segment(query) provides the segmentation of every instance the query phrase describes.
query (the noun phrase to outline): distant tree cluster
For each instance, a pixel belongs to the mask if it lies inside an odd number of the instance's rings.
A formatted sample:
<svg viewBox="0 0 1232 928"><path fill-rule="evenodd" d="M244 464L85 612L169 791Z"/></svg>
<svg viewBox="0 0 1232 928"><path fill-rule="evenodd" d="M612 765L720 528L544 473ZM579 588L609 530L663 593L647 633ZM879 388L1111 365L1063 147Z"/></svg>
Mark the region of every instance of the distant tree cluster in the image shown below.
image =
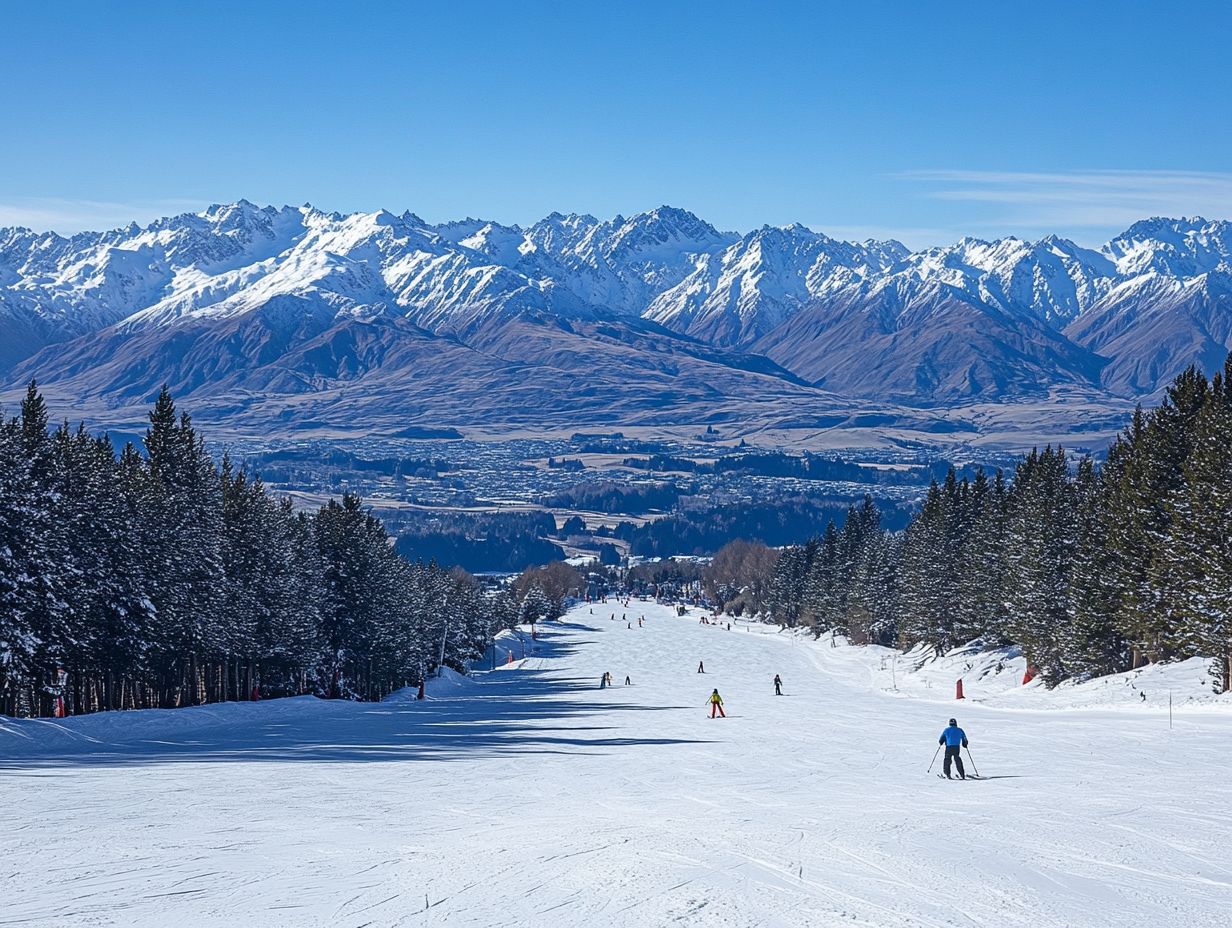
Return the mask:
<svg viewBox="0 0 1232 928"><path fill-rule="evenodd" d="M737 539L723 546L703 571L703 589L709 599L716 607L737 615L763 612L767 606L779 552L761 543Z"/></svg>
<svg viewBox="0 0 1232 928"><path fill-rule="evenodd" d="M706 566L703 562L690 559L667 558L638 564L628 569L625 575L625 583L631 591L639 595L651 594L671 598L691 598L700 594L702 581Z"/></svg>
<svg viewBox="0 0 1232 928"><path fill-rule="evenodd" d="M1074 465L1062 449L1049 447L1025 456L1008 482L1000 472L958 480L953 472L931 486L921 509L902 533L885 531L871 498L850 511L841 530L832 521L821 536L781 552L769 595L769 611L781 623L839 629L856 640L909 647L923 642L940 650L980 637L989 643L1017 643L1048 683L1131 669L1147 662L1212 655L1216 691L1232 687L1232 357L1211 382L1194 368L1177 377L1160 406L1149 413L1138 409L1129 428L1114 442L1102 467L1085 457Z"/></svg>
<svg viewBox="0 0 1232 928"><path fill-rule="evenodd" d="M409 560L433 561L442 565L460 567L468 571L510 573L565 557L564 550L546 537L556 531L555 519L548 511L475 513L458 512L404 513L389 516L386 521L397 534L397 551Z"/></svg>
<svg viewBox="0 0 1232 928"><path fill-rule="evenodd" d="M444 565L452 565L474 573L508 573L564 556L564 550L554 542L530 535L471 537L460 531L441 531L437 532L411 532L398 536L397 552L410 560L431 560Z"/></svg>
<svg viewBox="0 0 1232 928"><path fill-rule="evenodd" d="M611 481L600 481L576 486L556 494L547 501L548 506L606 513L628 513L670 509L680 497L681 491L677 486L669 482L661 482L633 485Z"/></svg>
<svg viewBox="0 0 1232 928"><path fill-rule="evenodd" d="M951 466L943 461L925 465L914 465L898 468L884 468L866 467L837 457L812 454L793 455L782 452L746 452L740 451L707 461L696 461L689 458L661 453L642 458L630 456L622 461L623 466L648 471L702 474L720 474L729 473L835 482L849 482L886 485L918 485L930 477L941 478Z"/></svg>
<svg viewBox="0 0 1232 928"><path fill-rule="evenodd" d="M360 457L352 453L311 445L306 447L297 447L255 452L245 457L245 464L260 471L269 481L287 482L295 479L309 481L318 479L323 469L333 472L333 476L350 473L356 474L373 473L397 478L406 477L437 478L443 472L451 470L455 467L448 460L431 458L389 457L372 459Z"/></svg>
<svg viewBox="0 0 1232 928"><path fill-rule="evenodd" d="M816 531L816 525L843 518L850 502L830 497L793 496L770 501L751 501L706 505L685 505L693 500L685 500L670 515L637 525L624 520L611 530L600 529L596 535L606 532L629 543L629 554L641 557L667 557L678 554L697 556L713 555L728 542L739 538L756 539L772 546L800 544ZM885 512L883 518L890 528L901 528L909 519L909 508L894 506Z"/></svg>
<svg viewBox="0 0 1232 928"><path fill-rule="evenodd" d="M520 605L519 620L526 623L558 619L565 613L568 599L582 596L586 588L585 578L572 566L562 561L557 561L546 565L524 570L514 583L513 590Z"/></svg>
<svg viewBox="0 0 1232 928"><path fill-rule="evenodd" d="M118 456L108 438L63 426L51 432L44 402L32 383L18 415L0 422L0 713L45 716L60 699L72 713L114 708L169 707L214 701L311 692L374 699L417 680L440 664L455 664L480 656L494 629L517 621L519 607L512 595L486 598L468 576L399 558L384 528L353 495L328 503L313 514L299 513L226 458L216 466L187 415L179 415L165 389L151 410L143 453L129 443Z"/></svg>

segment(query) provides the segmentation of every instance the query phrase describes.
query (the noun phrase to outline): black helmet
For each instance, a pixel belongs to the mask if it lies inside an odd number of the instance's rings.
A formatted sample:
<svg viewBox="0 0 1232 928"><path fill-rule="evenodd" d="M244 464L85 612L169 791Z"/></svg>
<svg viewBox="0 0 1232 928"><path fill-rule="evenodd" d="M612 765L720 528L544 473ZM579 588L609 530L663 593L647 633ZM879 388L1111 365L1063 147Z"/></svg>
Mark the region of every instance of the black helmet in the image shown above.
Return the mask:
<svg viewBox="0 0 1232 928"><path fill-rule="evenodd" d="M952 718L949 721L949 725L952 726L957 726L957 722L956 719Z"/></svg>

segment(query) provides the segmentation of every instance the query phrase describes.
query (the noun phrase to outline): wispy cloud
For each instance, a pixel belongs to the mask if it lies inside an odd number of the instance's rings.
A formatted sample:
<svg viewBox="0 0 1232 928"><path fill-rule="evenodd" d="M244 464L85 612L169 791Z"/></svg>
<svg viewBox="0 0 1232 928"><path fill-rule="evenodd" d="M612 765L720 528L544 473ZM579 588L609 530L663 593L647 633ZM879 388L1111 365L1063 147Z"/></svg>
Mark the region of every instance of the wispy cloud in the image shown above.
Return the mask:
<svg viewBox="0 0 1232 928"><path fill-rule="evenodd" d="M165 199L133 203L57 198L22 198L0 200L0 226L24 226L39 231L53 231L63 234L85 231L107 230L124 226L132 222L145 223L164 216L203 209L207 204L197 200L177 199Z"/></svg>
<svg viewBox="0 0 1232 928"><path fill-rule="evenodd" d="M992 215L983 215L971 226L983 228L1009 228L1049 231L1120 229L1147 216L1204 216L1208 218L1232 217L1232 172L1100 170L1052 172L1008 172L965 170L917 170L894 175L899 179L929 186L923 196L958 203L983 204L992 208Z"/></svg>

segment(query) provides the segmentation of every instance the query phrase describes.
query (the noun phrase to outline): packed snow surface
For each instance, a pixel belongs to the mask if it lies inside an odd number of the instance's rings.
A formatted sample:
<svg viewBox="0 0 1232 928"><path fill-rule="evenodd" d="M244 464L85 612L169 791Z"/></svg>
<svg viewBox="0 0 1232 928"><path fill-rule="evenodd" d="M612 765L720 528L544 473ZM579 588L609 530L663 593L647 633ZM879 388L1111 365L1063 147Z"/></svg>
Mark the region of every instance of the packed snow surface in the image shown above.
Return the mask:
<svg viewBox="0 0 1232 928"><path fill-rule="evenodd" d="M1159 706L1048 709L1024 696L1007 709L996 700L955 702L939 686L887 682L878 653L735 625L703 625L666 607L637 602L577 607L521 660L522 643L505 638L497 671L438 680L423 703L402 694L378 705L302 699L164 711L113 713L63 722L0 721L0 925L47 926L639 926L1165 926L1226 926L1232 906L1232 786L1226 773L1232 741L1227 705L1181 706L1171 725ZM947 782L925 771L950 714L966 729L982 782ZM704 703L717 686L729 717L710 721ZM782 675L786 695L774 697L773 674ZM617 685L598 688L606 670Z"/></svg>

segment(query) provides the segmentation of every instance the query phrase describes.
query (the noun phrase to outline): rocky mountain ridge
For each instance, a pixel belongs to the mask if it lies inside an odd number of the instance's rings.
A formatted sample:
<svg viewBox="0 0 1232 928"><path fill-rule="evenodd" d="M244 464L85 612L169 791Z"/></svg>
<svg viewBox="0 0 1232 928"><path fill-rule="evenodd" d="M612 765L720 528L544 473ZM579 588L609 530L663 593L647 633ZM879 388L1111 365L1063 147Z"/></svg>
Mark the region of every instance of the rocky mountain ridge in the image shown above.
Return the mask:
<svg viewBox="0 0 1232 928"><path fill-rule="evenodd" d="M144 397L164 380L188 391L265 400L327 391L363 381L391 386L412 377L437 382L440 390L501 396L501 383L530 385L522 401L578 405L600 367L617 374L612 406L672 409L683 377L739 406L774 394L813 397L822 405L886 402L919 409L1028 399L1075 388L1132 400L1157 391L1190 362L1213 369L1232 347L1232 224L1201 219L1143 219L1097 250L1061 238L977 240L912 252L899 242L842 242L796 224L728 234L684 210L668 207L610 220L557 212L524 229L477 218L434 225L409 212L327 213L309 206L273 208L240 201L139 226L70 236L0 228L0 370L11 387L29 376L108 405Z"/></svg>

